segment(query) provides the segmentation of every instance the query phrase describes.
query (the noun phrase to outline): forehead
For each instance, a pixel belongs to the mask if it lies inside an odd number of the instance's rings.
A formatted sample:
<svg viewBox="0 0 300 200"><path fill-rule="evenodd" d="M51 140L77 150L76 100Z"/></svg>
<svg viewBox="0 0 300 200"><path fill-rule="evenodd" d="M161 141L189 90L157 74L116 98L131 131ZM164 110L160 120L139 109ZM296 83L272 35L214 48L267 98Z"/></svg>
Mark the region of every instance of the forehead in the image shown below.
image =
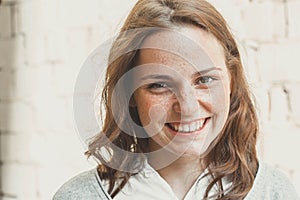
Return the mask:
<svg viewBox="0 0 300 200"><path fill-rule="evenodd" d="M199 70L211 67L225 67L225 62L224 51L222 47L212 34L195 26L191 25L186 25L179 28L175 30L161 31L157 33L151 35L145 39L143 43L139 52L138 59L138 63L139 65L143 64L156 63L168 66L178 66L189 65L198 68L197 70Z"/></svg>

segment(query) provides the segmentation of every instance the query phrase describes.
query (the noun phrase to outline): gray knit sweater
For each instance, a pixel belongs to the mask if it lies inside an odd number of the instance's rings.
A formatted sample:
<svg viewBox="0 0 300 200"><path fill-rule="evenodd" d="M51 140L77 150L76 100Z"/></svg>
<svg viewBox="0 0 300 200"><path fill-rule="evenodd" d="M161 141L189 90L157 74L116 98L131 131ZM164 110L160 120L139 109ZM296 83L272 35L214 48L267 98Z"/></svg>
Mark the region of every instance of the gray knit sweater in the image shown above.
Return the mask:
<svg viewBox="0 0 300 200"><path fill-rule="evenodd" d="M295 189L285 175L271 166L264 164L260 164L254 183L253 187L244 200L300 200L300 198L298 197ZM112 200L105 190L97 173L96 169L92 169L92 170L84 172L76 176L64 184L56 193L53 198L53 200L82 200L80 199L89 200ZM145 200L148 198L145 196Z"/></svg>

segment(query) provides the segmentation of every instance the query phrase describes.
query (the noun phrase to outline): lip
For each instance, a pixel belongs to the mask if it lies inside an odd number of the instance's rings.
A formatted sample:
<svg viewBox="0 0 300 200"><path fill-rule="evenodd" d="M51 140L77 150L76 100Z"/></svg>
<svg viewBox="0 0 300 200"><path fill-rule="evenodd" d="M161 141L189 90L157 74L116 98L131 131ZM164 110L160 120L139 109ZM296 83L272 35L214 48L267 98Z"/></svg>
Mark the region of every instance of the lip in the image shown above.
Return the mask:
<svg viewBox="0 0 300 200"><path fill-rule="evenodd" d="M192 123L196 121L199 121L201 119L206 119L211 118L209 115L208 117L204 117L191 120L187 121L171 121L167 123L172 123L187 124Z"/></svg>
<svg viewBox="0 0 300 200"><path fill-rule="evenodd" d="M201 133L208 123L210 121L211 117L207 117L206 119L205 117L205 121L202 127L200 127L202 128L193 132L188 133L184 132L175 131L168 126L170 125L165 124L165 125L172 134L178 136L193 136L201 134ZM195 120L187 122L179 122L182 124L192 123L193 122L199 120L198 118L197 120ZM171 122L174 123L176 122Z"/></svg>

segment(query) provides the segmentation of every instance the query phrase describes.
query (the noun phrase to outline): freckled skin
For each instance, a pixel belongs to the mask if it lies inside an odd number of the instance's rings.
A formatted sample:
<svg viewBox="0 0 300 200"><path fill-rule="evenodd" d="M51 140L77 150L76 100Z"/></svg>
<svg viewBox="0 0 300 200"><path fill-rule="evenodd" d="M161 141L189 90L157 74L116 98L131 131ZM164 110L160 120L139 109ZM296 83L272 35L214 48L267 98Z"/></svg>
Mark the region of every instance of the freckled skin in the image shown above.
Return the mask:
<svg viewBox="0 0 300 200"><path fill-rule="evenodd" d="M171 77L172 81L172 92L159 88L152 89L146 88L147 84L158 80L134 80L136 83L142 85L133 94L134 103L137 108L142 125L145 126L151 124L154 132L147 131L151 138L149 143L151 151L157 150L169 144L168 148L173 152L186 155L193 157L198 157L206 150L213 140L217 137L224 125L228 115L230 98L230 79L228 71L225 64L225 60L223 48L211 34L197 27L190 25L185 25L176 30L195 45L188 45L184 39L181 41L170 33L164 32L157 33L150 36L144 41L143 46L156 43L161 45L162 49L169 49L171 53L163 50L155 49L141 49L138 58L138 64L141 69L135 75L135 77L142 77L146 75L154 73ZM166 123L178 122L183 121L188 122L197 119L207 118L211 118L205 126L201 133L193 136L180 136L172 134ZM199 71L207 69L208 65L219 68L206 74L217 79L204 86L203 84L199 86L195 81L194 74ZM198 49L194 49L197 45Z"/></svg>

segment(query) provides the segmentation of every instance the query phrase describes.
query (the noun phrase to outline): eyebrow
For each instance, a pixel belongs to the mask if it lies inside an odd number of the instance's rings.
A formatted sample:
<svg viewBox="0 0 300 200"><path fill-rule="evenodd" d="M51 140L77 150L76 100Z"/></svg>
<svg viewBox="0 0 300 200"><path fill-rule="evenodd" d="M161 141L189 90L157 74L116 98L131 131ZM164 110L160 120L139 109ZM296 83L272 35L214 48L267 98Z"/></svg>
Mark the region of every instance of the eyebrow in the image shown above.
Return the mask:
<svg viewBox="0 0 300 200"><path fill-rule="evenodd" d="M199 77L197 76L205 74L211 71L217 70L218 71L222 71L222 69L217 67L212 67L210 68L196 72L191 76L194 77Z"/></svg>
<svg viewBox="0 0 300 200"><path fill-rule="evenodd" d="M172 77L171 77L167 75L153 74L149 74L151 75L147 75L141 78L140 80L154 79L167 80L173 80ZM217 67L213 67L203 70L195 72L192 76L193 77L197 77L197 76L205 74L211 71L218 70L218 71L222 71L222 69Z"/></svg>
<svg viewBox="0 0 300 200"><path fill-rule="evenodd" d="M152 75L148 75L141 78L141 80L152 79L168 80L173 80L170 76L166 75L154 74L150 74Z"/></svg>

